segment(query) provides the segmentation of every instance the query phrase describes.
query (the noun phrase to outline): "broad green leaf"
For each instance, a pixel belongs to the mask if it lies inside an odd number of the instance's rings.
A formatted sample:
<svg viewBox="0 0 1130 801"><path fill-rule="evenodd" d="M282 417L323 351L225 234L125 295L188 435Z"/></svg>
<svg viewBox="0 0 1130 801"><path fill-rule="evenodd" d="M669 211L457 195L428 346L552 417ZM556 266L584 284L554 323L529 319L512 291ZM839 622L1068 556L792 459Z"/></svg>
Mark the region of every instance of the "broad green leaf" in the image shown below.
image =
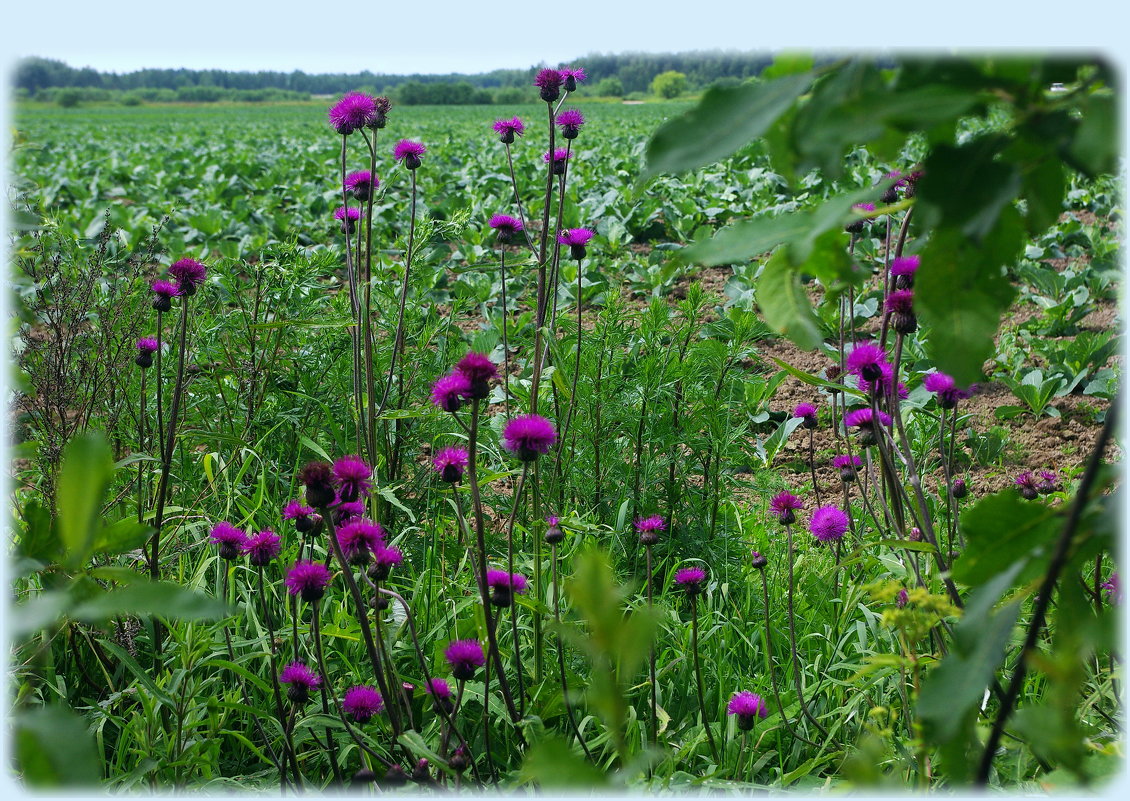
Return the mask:
<svg viewBox="0 0 1130 801"><path fill-rule="evenodd" d="M1016 295L1016 291L1003 273L1003 266L1012 262L1022 250L1025 236L1019 213L1012 206L1002 210L996 230L982 242L975 242L951 227L935 231L921 255L922 266L915 277L915 309L921 321L929 327L927 351L939 370L953 376L959 385L967 386L982 379L982 364L994 353L993 339L999 326L1001 316Z"/></svg>
<svg viewBox="0 0 1130 801"><path fill-rule="evenodd" d="M1066 154L1074 165L1091 176L1115 171L1120 150L1119 115L1114 96L1110 94L1093 94L1082 106L1083 119Z"/></svg>
<svg viewBox="0 0 1130 801"><path fill-rule="evenodd" d="M936 147L923 164L924 176L919 180L916 193L924 222L931 227L944 226L941 233L947 233L952 229L959 229L971 239L979 242L992 235L997 228L998 217L1017 195L1021 186L1021 174L1019 168L1000 157L1006 143L1002 136L991 135L981 137L966 145L958 147L943 145Z"/></svg>
<svg viewBox="0 0 1130 801"><path fill-rule="evenodd" d="M812 80L808 72L768 81L727 88L716 87L708 89L696 107L662 125L648 142L643 180L665 173L677 173L705 166L725 157L763 135L781 114L785 112L806 89Z"/></svg>
<svg viewBox="0 0 1130 801"><path fill-rule="evenodd" d="M543 788L575 788L589 790L608 785L605 774L572 750L571 746L564 740L558 737L551 737L534 744L527 753L521 768L520 781L527 784L533 784Z"/></svg>
<svg viewBox="0 0 1130 801"><path fill-rule="evenodd" d="M218 599L204 595L170 582L137 582L116 590L107 592L96 598L80 604L71 611L70 617L87 622L100 622L119 615L133 615L141 617L155 616L184 620L213 620L222 618L230 614L227 605Z"/></svg>
<svg viewBox="0 0 1130 801"><path fill-rule="evenodd" d="M112 476L113 459L109 446L99 434L85 433L74 437L66 447L57 490L57 501L59 532L66 554L65 561L68 567L77 568L89 558L96 531L96 524L104 495Z"/></svg>
<svg viewBox="0 0 1130 801"><path fill-rule="evenodd" d="M984 693L1004 655L1004 650L1020 610L1021 600L1016 600L994 613L993 608L1015 579L1024 565L1022 560L1010 566L972 594L961 620L956 625L953 646L949 654L927 676L923 683L917 706L928 739L934 743L947 742L957 737L967 713L982 700Z"/></svg>
<svg viewBox="0 0 1130 801"><path fill-rule="evenodd" d="M958 522L968 546L953 565L952 572L955 580L968 586L976 586L984 583L997 574L1010 568L1019 561L1048 555L1046 548L1057 534L1060 514L1057 510L1042 503L1024 500L1016 491L1006 490L981 499L962 513Z"/></svg>
<svg viewBox="0 0 1130 801"><path fill-rule="evenodd" d="M765 265L757 284L756 299L766 323L775 331L786 336L802 349L814 350L824 341L820 323L814 312L797 273L789 264L783 249L777 251Z"/></svg>
<svg viewBox="0 0 1130 801"><path fill-rule="evenodd" d="M147 541L154 531L152 527L143 524L132 518L123 518L103 528L94 539L91 549L94 553L118 554L139 548Z"/></svg>
<svg viewBox="0 0 1130 801"><path fill-rule="evenodd" d="M47 562L54 562L61 554L61 545L57 529L48 509L33 497L27 501L22 510L24 525L17 546L17 552L26 557Z"/></svg>
<svg viewBox="0 0 1130 801"><path fill-rule="evenodd" d="M9 635L16 640L40 630L54 626L66 613L74 601L65 590L55 590L42 593L12 607L8 622Z"/></svg>
<svg viewBox="0 0 1130 801"><path fill-rule="evenodd" d="M40 788L79 787L94 788L102 778L100 765L93 738L84 719L69 708L57 705L51 705L20 711L15 717L14 746L17 770L24 783L31 787Z"/></svg>

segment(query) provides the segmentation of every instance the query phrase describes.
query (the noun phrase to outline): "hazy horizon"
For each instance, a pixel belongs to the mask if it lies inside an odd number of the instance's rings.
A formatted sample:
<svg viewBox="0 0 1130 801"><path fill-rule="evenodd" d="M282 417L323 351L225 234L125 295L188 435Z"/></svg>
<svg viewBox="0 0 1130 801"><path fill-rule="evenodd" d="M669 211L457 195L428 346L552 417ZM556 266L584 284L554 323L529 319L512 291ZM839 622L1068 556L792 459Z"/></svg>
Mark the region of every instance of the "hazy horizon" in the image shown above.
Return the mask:
<svg viewBox="0 0 1130 801"><path fill-rule="evenodd" d="M1098 49L1120 57L1126 48L1121 25L1094 25L1094 2L1085 14L1065 14L1061 2L1029 0L1022 14L973 0L950 0L942 8L904 8L886 18L863 7L824 0L806 3L802 17L795 6L758 7L729 0L700 0L692 5L652 3L645 8L603 0L575 0L564 6L522 6L500 2L486 5L438 0L412 5L357 8L346 18L280 2L270 4L270 12L225 0L200 0L191 8L176 5L161 11L133 0L105 0L95 5L56 0L49 23L45 23L41 8L18 3L8 11L4 49L9 69L18 58L34 56L61 60L74 67L121 73L147 68L324 73L469 74L566 62L590 53L679 52L702 50L778 51L782 50L1033 49Z"/></svg>

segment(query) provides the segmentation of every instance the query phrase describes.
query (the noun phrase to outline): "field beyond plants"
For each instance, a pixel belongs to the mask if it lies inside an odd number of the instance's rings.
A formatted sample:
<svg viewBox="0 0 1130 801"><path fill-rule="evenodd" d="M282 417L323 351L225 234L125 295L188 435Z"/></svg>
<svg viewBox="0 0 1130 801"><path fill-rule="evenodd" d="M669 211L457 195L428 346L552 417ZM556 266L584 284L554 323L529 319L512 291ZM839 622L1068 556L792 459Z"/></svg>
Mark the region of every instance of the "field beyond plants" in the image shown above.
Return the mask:
<svg viewBox="0 0 1130 801"><path fill-rule="evenodd" d="M1095 789L1123 767L1118 529L1123 188L1115 122L1122 113L1106 66L1081 59L902 61L889 71L861 58L823 65L789 56L745 84L710 89L697 102L570 103L575 71L543 70L523 106L399 107L357 92L321 104L15 108L9 183L13 351L10 669L16 776L29 787L310 793L560 789L645 792L994 789L1033 793Z"/></svg>

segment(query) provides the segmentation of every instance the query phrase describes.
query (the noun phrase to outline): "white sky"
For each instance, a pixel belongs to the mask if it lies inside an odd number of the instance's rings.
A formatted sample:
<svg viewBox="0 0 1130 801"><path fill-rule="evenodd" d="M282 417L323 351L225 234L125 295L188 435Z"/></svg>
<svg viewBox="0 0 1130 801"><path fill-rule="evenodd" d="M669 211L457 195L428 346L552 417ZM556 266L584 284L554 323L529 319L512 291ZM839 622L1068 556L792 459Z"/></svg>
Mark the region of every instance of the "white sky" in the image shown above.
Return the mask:
<svg viewBox="0 0 1130 801"><path fill-rule="evenodd" d="M393 3L383 0L241 2L237 0L178 0L162 3L115 0L12 1L3 12L2 65L22 56L38 55L107 71L128 71L144 67L174 67L322 72L469 73L567 61L591 52L668 51L721 48L751 50L809 49L949 49L953 47L1045 49L1049 47L1106 51L1125 63L1127 20L1115 1L1073 3L1031 0L1006 5L988 0L942 0L878 3L855 0L734 1L730 0L636 0L508 0L421 0ZM335 6L357 8L344 17Z"/></svg>

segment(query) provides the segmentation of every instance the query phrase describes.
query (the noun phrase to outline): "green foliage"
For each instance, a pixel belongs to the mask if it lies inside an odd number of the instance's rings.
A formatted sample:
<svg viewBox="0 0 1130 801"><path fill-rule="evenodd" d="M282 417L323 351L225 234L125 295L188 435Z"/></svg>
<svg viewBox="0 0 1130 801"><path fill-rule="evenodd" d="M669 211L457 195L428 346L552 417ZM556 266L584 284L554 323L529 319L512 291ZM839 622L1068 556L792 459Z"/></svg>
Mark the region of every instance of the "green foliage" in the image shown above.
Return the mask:
<svg viewBox="0 0 1130 801"><path fill-rule="evenodd" d="M1000 62L984 59L956 59L946 62L907 61L887 76L865 59L853 59L821 68L806 103L794 98L804 74L782 69L782 76L752 88L709 92L695 109L661 129L648 147L648 175L683 168L670 154L693 147L703 118L719 129L751 130L751 139L769 127L767 143L780 173L795 174L797 168L814 166L833 177L841 175L847 149L867 143L881 156L894 156L909 145L908 136L922 137L927 146L915 195L916 223L929 237L916 287L915 310L931 331L926 350L938 367L965 386L981 377L981 363L992 354L992 338L1015 293L1003 272L1023 251L1025 234L1039 234L1055 217L1066 189L1060 172L1051 164L1062 157L1090 176L1111 168L1116 141L1110 126L1111 91L1104 80L1080 63L1018 60L1002 70ZM688 249L681 257L702 263L725 263L758 257L779 244L790 244L792 271L801 272L808 253L796 253L795 243L844 224L851 218L826 206L825 225L813 233L811 211L739 223ZM1004 101L1018 125L951 144L962 116L989 114ZM790 302L787 317L774 316L776 330L792 329L800 346L811 350L817 343L809 315ZM1045 76L1055 73L1071 83L1059 97L1046 97ZM748 97L782 98L783 103L770 104L751 119ZM745 144L737 137L709 151L710 161ZM1094 159L1079 158L1083 148L1093 146ZM882 190L878 186L869 197L873 202ZM866 192L851 202L866 200Z"/></svg>
<svg viewBox="0 0 1130 801"><path fill-rule="evenodd" d="M686 91L688 86L686 75L673 69L657 74L652 80L650 86L650 91L657 96L666 99L674 99Z"/></svg>
<svg viewBox="0 0 1130 801"><path fill-rule="evenodd" d="M614 76L610 76L602 79L593 86L593 93L602 97L622 97L624 94L624 87L620 79Z"/></svg>

